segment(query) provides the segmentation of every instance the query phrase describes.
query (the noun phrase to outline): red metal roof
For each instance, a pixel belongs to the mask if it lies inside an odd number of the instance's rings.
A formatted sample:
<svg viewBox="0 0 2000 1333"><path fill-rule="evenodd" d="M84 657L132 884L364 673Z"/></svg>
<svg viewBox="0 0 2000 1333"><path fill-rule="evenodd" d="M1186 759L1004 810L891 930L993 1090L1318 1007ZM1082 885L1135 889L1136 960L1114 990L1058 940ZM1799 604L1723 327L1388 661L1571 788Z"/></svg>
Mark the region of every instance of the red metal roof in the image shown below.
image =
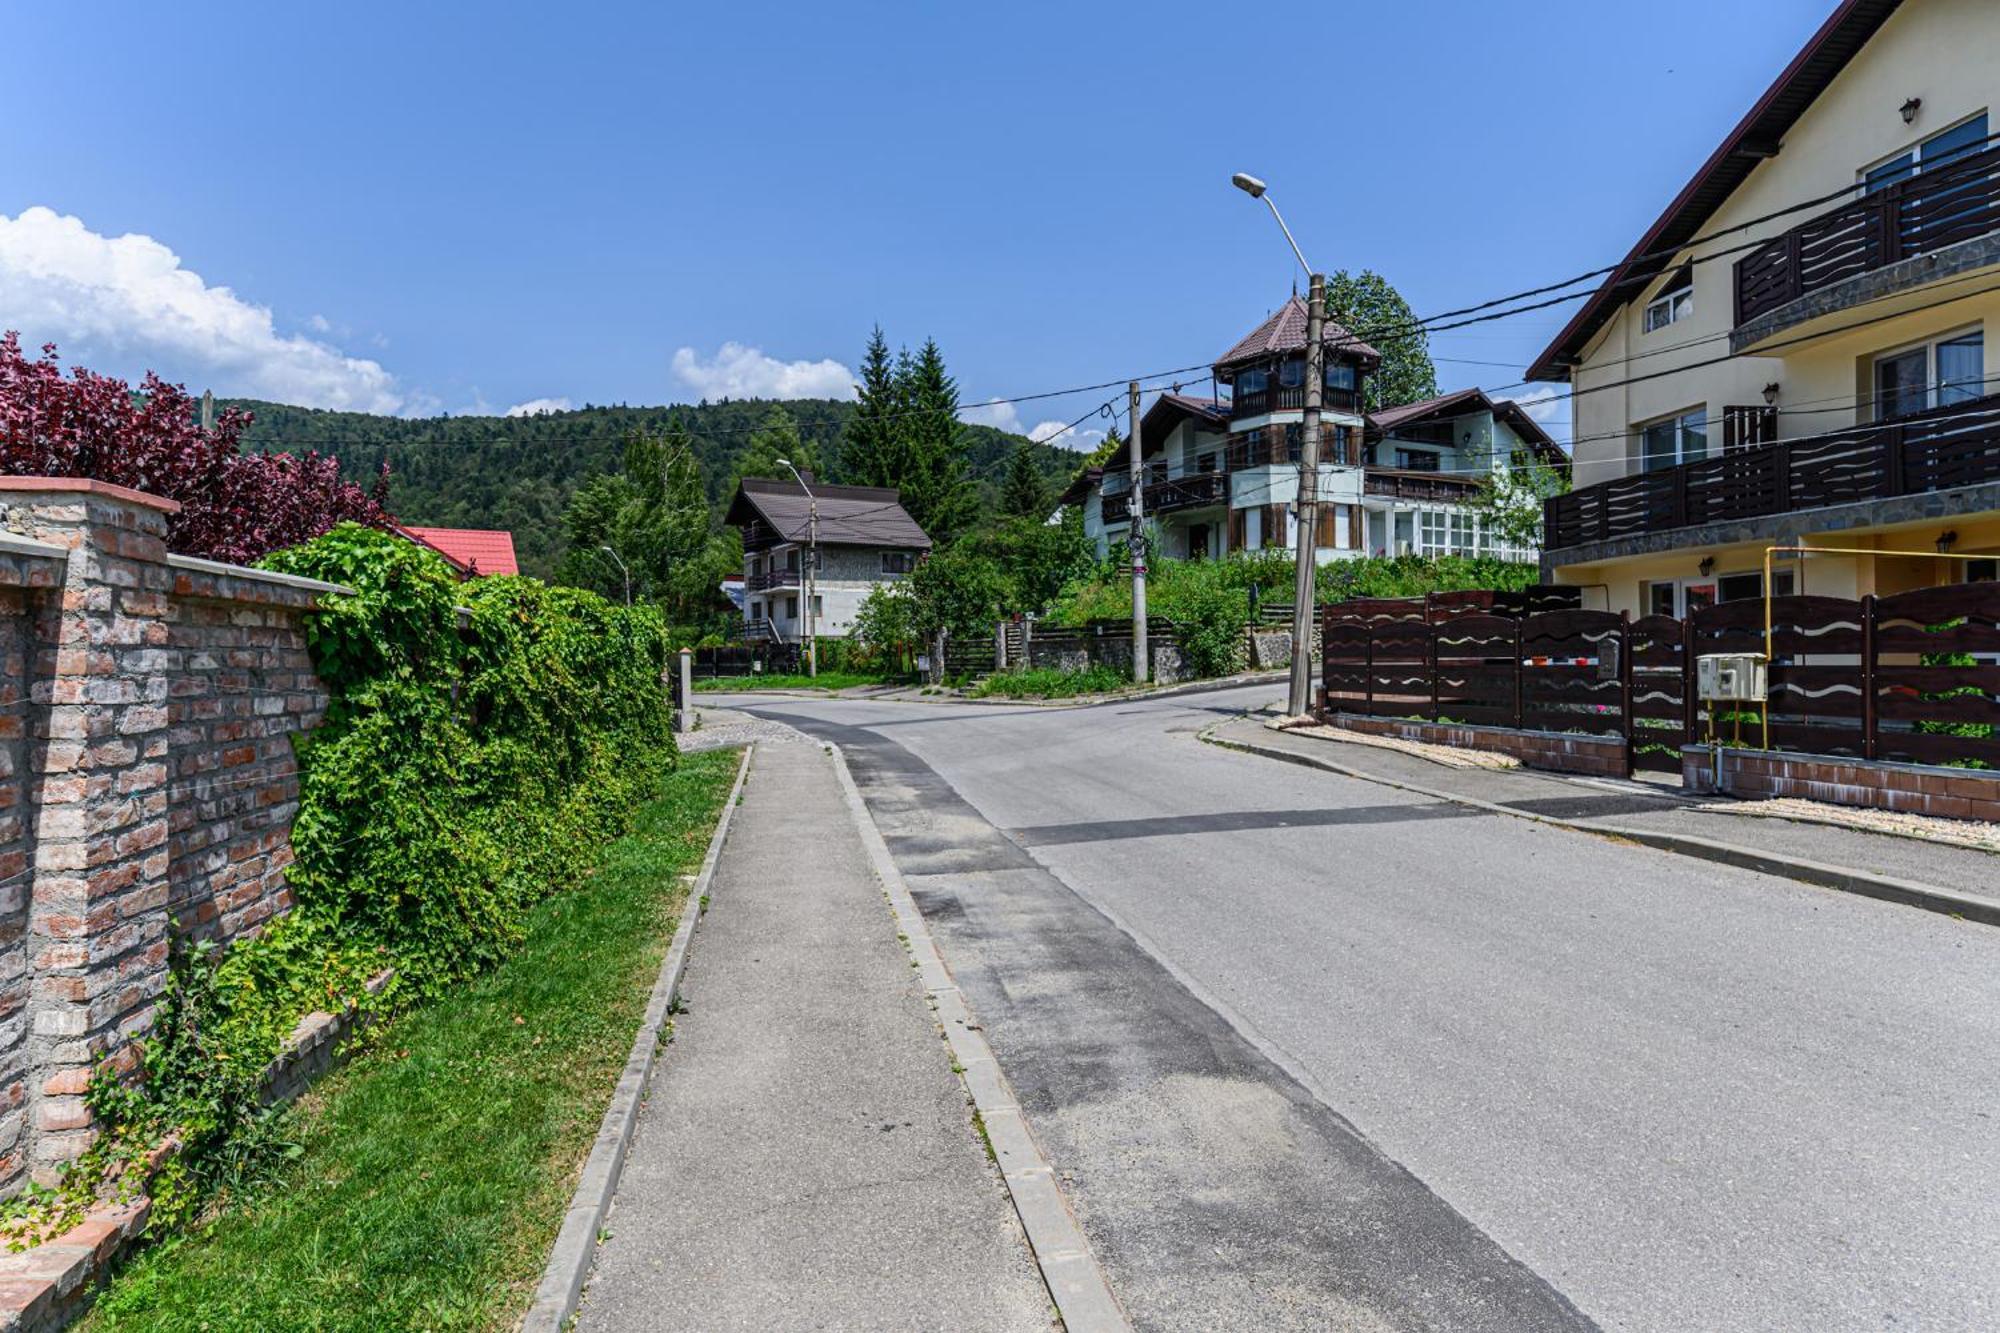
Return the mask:
<svg viewBox="0 0 2000 1333"><path fill-rule="evenodd" d="M439 552L461 572L485 576L516 575L520 573L511 531L402 526L398 531Z"/></svg>

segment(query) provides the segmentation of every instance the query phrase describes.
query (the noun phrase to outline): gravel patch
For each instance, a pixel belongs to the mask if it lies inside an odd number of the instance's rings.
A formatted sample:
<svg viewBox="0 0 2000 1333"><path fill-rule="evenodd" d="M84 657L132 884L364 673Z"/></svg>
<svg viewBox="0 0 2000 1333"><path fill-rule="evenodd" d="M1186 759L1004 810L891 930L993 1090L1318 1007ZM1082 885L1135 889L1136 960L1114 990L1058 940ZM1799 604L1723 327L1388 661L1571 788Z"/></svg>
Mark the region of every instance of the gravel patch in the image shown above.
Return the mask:
<svg viewBox="0 0 2000 1333"><path fill-rule="evenodd" d="M1957 820L1861 807L1852 807L1797 798L1775 798L1761 801L1722 801L1701 804L1699 810L1738 815L1801 820L1920 839L2000 853L2000 824Z"/></svg>
<svg viewBox="0 0 2000 1333"><path fill-rule="evenodd" d="M680 751L685 753L744 746L752 742L785 744L808 742L810 738L790 725L770 719L757 718L735 709L697 707L697 730L676 736Z"/></svg>

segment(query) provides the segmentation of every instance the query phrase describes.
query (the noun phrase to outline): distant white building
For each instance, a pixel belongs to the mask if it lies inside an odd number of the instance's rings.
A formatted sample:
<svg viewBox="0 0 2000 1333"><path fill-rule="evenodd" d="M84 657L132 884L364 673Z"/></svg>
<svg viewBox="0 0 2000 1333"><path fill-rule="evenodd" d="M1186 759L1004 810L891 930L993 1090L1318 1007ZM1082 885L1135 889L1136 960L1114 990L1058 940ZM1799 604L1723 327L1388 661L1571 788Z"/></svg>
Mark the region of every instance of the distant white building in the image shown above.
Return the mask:
<svg viewBox="0 0 2000 1333"><path fill-rule="evenodd" d="M930 550L932 541L904 510L897 489L811 484L811 492L794 480L744 478L731 504L725 521L741 530L744 553L743 606L745 636L797 643L806 635L806 570L815 549L818 557L811 584L813 631L819 637L847 637L862 601L874 586L906 577ZM811 540L812 509L817 504L817 542Z"/></svg>
<svg viewBox="0 0 2000 1333"><path fill-rule="evenodd" d="M1371 415L1362 410L1364 379L1380 365L1377 351L1329 320L1323 332L1325 374L1316 548L1321 562L1373 554L1485 553L1531 560L1535 552L1499 546L1470 506L1484 479L1530 455L1566 462L1557 444L1515 404L1471 389ZM1303 416L1307 307L1296 295L1214 363L1215 380L1228 396L1162 395L1140 419L1144 458L1142 505L1145 521L1158 531L1160 556L1187 559L1269 548L1295 549L1296 505ZM1129 445L1075 480L1062 501L1079 507L1101 558L1126 540L1131 499Z"/></svg>

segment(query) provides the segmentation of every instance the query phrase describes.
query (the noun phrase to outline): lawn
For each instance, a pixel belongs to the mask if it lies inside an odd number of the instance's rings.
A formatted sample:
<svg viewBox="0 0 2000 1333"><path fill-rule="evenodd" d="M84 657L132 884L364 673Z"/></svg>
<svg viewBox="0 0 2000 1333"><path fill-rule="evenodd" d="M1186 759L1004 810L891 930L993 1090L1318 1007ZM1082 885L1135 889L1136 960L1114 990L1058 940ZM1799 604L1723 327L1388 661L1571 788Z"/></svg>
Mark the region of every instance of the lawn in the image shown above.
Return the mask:
<svg viewBox="0 0 2000 1333"><path fill-rule="evenodd" d="M111 1283L81 1327L90 1330L272 1330L488 1329L512 1326L528 1305L613 1087L624 1064L687 889L679 877L698 868L739 761L735 751L688 755L583 889L554 897L534 910L521 948L507 962L435 1003L396 1018L349 1066L328 1078L291 1113L303 1151L274 1184L236 1201L203 1229L141 1252Z"/></svg>
<svg viewBox="0 0 2000 1333"><path fill-rule="evenodd" d="M815 677L802 674L769 674L698 679L693 682L696 692L786 689L791 690L838 690L860 685L909 684L906 676L886 676L869 673L823 671Z"/></svg>
<svg viewBox="0 0 2000 1333"><path fill-rule="evenodd" d="M1042 668L996 673L983 679L968 692L969 697L996 697L1058 699L1090 694L1110 693L1135 688L1129 673L1106 666L1098 665L1073 671Z"/></svg>

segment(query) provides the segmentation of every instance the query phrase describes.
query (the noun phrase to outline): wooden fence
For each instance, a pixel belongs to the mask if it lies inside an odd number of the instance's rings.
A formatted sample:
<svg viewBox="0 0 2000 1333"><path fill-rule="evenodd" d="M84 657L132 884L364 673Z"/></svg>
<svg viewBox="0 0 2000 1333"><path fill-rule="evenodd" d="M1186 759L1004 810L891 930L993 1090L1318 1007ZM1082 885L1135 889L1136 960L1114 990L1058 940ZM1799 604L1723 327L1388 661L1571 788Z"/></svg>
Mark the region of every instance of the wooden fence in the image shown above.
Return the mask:
<svg viewBox="0 0 2000 1333"><path fill-rule="evenodd" d="M1689 620L1567 610L1515 617L1476 612L1430 620L1421 600L1348 602L1323 608L1324 684L1329 711L1623 737L1633 766L1679 772L1681 745L1710 735L1711 718L1694 693L1695 662L1706 653L1765 652L1765 602L1748 600L1704 609ZM1880 598L1783 597L1772 600L1768 722L1771 749L1923 764L2000 766L2000 583L1939 586ZM1715 734L1761 743L1765 720L1755 705L1717 710Z"/></svg>

